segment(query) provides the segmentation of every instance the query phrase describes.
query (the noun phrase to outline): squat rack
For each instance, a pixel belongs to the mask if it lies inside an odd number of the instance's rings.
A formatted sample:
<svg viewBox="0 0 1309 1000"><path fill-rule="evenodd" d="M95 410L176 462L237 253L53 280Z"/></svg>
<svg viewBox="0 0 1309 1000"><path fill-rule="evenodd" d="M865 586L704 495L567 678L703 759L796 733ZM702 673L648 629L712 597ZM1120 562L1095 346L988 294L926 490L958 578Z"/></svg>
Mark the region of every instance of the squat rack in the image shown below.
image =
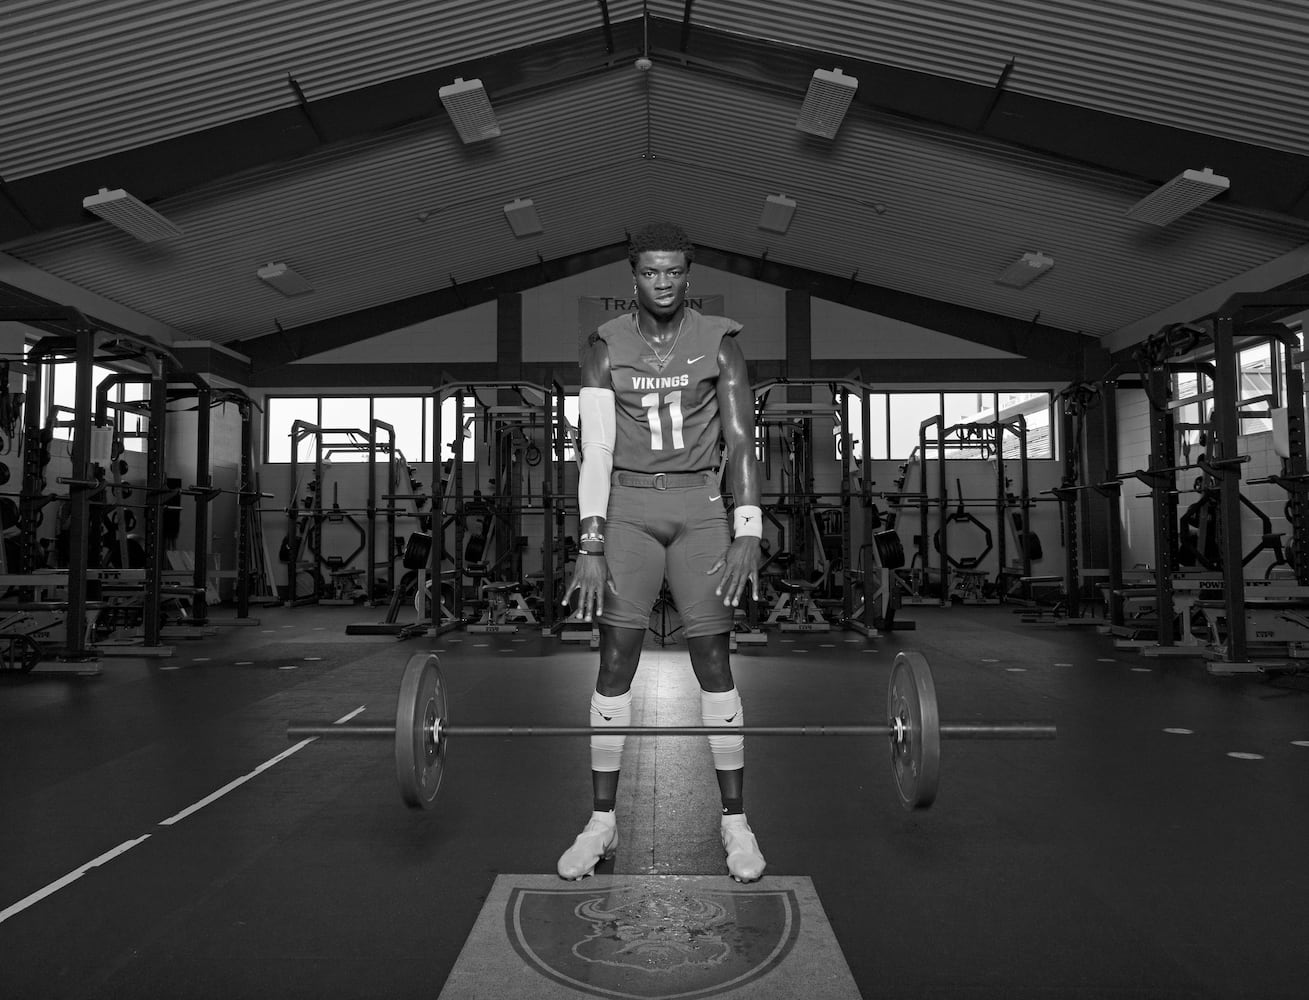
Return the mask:
<svg viewBox="0 0 1309 1000"><path fill-rule="evenodd" d="M1256 336L1280 344L1286 383L1285 408L1288 454L1280 474L1267 479L1288 492L1287 513L1296 553L1309 553L1309 469L1307 465L1303 365L1305 356L1296 333L1269 317L1283 316L1309 307L1309 295L1303 292L1265 292L1234 294L1203 324L1179 324L1162 329L1135 351L1150 402L1152 445L1150 468L1133 474L1151 487L1156 532L1158 631L1160 646L1171 646L1174 642L1172 573L1176 570L1176 473L1199 466L1216 484L1225 634L1221 654L1224 672L1259 669L1251 664L1247 625L1241 514L1245 502L1241 493L1242 465L1249 457L1238 452L1243 413L1240 401L1239 342ZM1198 364L1174 362L1170 359L1191 353L1205 340L1213 345L1214 357L1204 368L1213 385L1212 431L1207 454L1197 466L1175 464L1170 375L1173 370L1197 370ZM1296 557L1293 564L1297 586L1309 586L1309 561Z"/></svg>
<svg viewBox="0 0 1309 1000"><path fill-rule="evenodd" d="M940 580L940 605L948 604L950 570L955 564L949 553L946 513L951 505L946 465L946 448L989 450L993 452L996 481L994 504L996 518L998 581L1009 572L1006 555L1007 512L1016 505L1019 511L1018 536L1020 542L1021 578L1031 577L1030 513L1033 503L1029 490L1029 472L1026 417L1019 412L1013 419L945 425L942 415L934 414L921 422L918 445L920 490L917 496L903 495L906 500L916 499L920 512L919 559L925 570L929 565L929 537L937 537L938 569ZM1011 435L1017 443L1019 474L1019 491L1016 498L1009 493L1005 462L1005 435ZM926 481L928 461L934 461L937 472L937 496L929 498ZM937 506L938 531L935 536L929 535L929 507ZM935 449L935 459L925 458ZM932 428L936 428L935 437L928 435Z"/></svg>
<svg viewBox="0 0 1309 1000"><path fill-rule="evenodd" d="M804 422L801 429L812 443L814 419L831 419L839 452L840 472L836 497L840 520L840 571L844 584L841 588L841 621L850 622L855 616L854 588L848 583L857 577L864 561L863 555L873 547L872 480L864 470L864 460L855 459L854 446L862 442L865 448L871 440L870 385L856 378L778 378L764 380L752 386L755 402L755 431L764 431L763 452L767 471L769 450L766 429L770 423ZM802 554L810 544L808 529L820 534L811 520L817 501L832 494L815 489L812 447L802 457L802 467L793 479L791 490L766 494L778 503L771 505L761 496L764 509L780 532L784 531L771 506L799 507L803 529L793 531ZM856 439L846 418L852 397L860 400L860 436ZM809 401L769 401L775 389L789 390L794 388L809 396ZM831 405L814 403L811 396L815 387L831 392ZM856 495L862 513L857 542L851 516ZM864 602L864 619L874 617L873 601ZM724 483L723 498L728 499L730 484ZM813 544L821 545L821 538L814 538Z"/></svg>
<svg viewBox="0 0 1309 1000"><path fill-rule="evenodd" d="M97 417L91 404L96 397L93 368L98 360L146 361L149 371L151 417L147 441L148 489L159 488L147 497L162 497L167 372L182 368L173 353L151 339L120 331L104 331L73 307L35 307L0 309L0 319L57 324L72 334L45 336L28 350L23 433L23 479L19 503L19 573L30 572L38 563L38 529L44 508L60 496L46 491L43 455L47 457L50 439L41 423L45 367L59 363L74 364L74 398L69 445L70 475L58 483L66 487L70 518L66 600L59 603L65 615L65 645L58 658L70 661L93 659L96 652L87 646L87 601L99 602L102 572L89 566L89 548L94 539L90 515L92 501L113 487L105 481L99 459L107 465L110 457L92 446ZM157 506L147 502L147 565L144 581L145 645L158 647L161 554L156 543L152 563L149 547L159 526ZM19 591L30 599L32 587L22 586ZM110 436L102 431L96 441L107 441Z"/></svg>
<svg viewBox="0 0 1309 1000"><path fill-rule="evenodd" d="M463 451L465 427L473 431L480 412L484 437L489 441L495 421L528 418L546 437L540 449L543 478L541 507L522 503L509 494L489 505L491 517L508 522L500 528L511 536L511 544L523 512L543 513L542 554L542 629L548 633L557 615L556 581L553 570L556 553L555 509L560 499L554 487L556 454L555 415L557 386L549 388L529 381L448 381L443 382L435 392L433 473L434 481L441 481L442 450L447 443L443 425L443 401L453 396L455 437L449 442L452 454L450 488L442 491L443 500L439 516L434 518L433 531L441 540L453 521L454 543L448 555L453 565L453 583L450 609L454 623L465 623L463 581L467 564L465 546L467 505ZM438 581L443 545L433 544L430 569ZM483 402L482 393L495 393L496 402ZM443 499L453 498L453 512L448 512ZM473 412L468 414L467 399L473 399ZM516 402L502 403L498 400L505 395ZM491 448L492 454L499 460L500 448Z"/></svg>

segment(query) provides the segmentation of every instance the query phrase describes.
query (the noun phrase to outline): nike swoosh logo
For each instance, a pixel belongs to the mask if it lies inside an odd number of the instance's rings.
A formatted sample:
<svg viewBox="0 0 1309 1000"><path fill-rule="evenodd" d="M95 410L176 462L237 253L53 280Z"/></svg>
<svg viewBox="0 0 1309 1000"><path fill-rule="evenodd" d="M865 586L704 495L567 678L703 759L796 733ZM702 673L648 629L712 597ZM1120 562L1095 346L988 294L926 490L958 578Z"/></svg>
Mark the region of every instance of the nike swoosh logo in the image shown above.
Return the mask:
<svg viewBox="0 0 1309 1000"><path fill-rule="evenodd" d="M721 495L717 495L709 498L710 502L716 501L721 499Z"/></svg>
<svg viewBox="0 0 1309 1000"><path fill-rule="evenodd" d="M734 712L733 716L725 718L725 722L728 724L731 724L737 716Z"/></svg>
<svg viewBox="0 0 1309 1000"><path fill-rule="evenodd" d="M702 354L702 355L692 358L688 359L688 364L693 364L704 358L706 355Z"/></svg>

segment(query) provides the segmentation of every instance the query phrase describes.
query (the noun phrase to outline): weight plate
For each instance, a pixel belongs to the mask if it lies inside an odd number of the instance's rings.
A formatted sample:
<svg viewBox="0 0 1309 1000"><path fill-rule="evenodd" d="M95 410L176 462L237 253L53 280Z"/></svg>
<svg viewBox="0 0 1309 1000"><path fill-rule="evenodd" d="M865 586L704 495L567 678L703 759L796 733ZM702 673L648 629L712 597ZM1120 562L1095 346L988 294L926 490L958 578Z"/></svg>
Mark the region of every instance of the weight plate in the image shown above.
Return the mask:
<svg viewBox="0 0 1309 1000"><path fill-rule="evenodd" d="M901 803L906 810L929 807L934 801L938 785L940 757L940 739L939 718L934 682L925 656L915 652L901 652L895 658L888 688L888 707L889 723L893 730L890 739L893 773Z"/></svg>
<svg viewBox="0 0 1309 1000"><path fill-rule="evenodd" d="M445 738L433 739L434 725L438 719L444 723L447 717L446 695L437 656L433 654L416 654L408 660L402 679L398 696L395 731L395 754L398 783L405 803L413 808L429 808L436 797L443 777L447 742Z"/></svg>

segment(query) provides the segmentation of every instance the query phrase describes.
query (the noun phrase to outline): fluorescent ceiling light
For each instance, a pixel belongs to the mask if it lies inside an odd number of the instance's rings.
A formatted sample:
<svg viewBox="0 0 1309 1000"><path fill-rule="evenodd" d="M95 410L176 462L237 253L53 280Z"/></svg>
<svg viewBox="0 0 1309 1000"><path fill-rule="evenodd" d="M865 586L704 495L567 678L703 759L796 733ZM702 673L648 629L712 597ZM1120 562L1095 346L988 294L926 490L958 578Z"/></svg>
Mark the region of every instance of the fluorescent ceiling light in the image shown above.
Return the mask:
<svg viewBox="0 0 1309 1000"><path fill-rule="evenodd" d="M543 229L532 199L515 199L514 201L503 206L503 211L514 233L518 237L541 233Z"/></svg>
<svg viewBox="0 0 1309 1000"><path fill-rule="evenodd" d="M1228 189L1230 185L1229 179L1215 173L1208 167L1200 171L1186 170L1129 208L1125 214L1128 218L1158 226L1164 226Z"/></svg>
<svg viewBox="0 0 1309 1000"><path fill-rule="evenodd" d="M1000 284L1017 288L1025 287L1054 266L1054 258L1040 253L1024 253L1020 259L1007 267L995 281Z"/></svg>
<svg viewBox="0 0 1309 1000"><path fill-rule="evenodd" d="M82 207L144 242L155 242L170 239L182 235L182 230L158 213L122 189L109 190L102 187L97 194L83 198Z"/></svg>
<svg viewBox="0 0 1309 1000"><path fill-rule="evenodd" d="M476 79L465 81L461 78L456 78L455 82L439 89L439 96L449 115L462 141L467 144L498 137L501 132L485 90L480 80Z"/></svg>
<svg viewBox="0 0 1309 1000"><path fill-rule="evenodd" d="M308 281L284 263L270 263L264 267L259 268L256 273L257 277L288 297L306 294L314 290Z"/></svg>
<svg viewBox="0 0 1309 1000"><path fill-rule="evenodd" d="M795 127L799 130L828 139L834 138L842 122L858 86L858 79L842 74L839 68L829 71L820 69L815 71L812 77Z"/></svg>
<svg viewBox="0 0 1309 1000"><path fill-rule="evenodd" d="M780 233L787 232L796 207L796 202L782 195L768 195L758 224L759 228Z"/></svg>

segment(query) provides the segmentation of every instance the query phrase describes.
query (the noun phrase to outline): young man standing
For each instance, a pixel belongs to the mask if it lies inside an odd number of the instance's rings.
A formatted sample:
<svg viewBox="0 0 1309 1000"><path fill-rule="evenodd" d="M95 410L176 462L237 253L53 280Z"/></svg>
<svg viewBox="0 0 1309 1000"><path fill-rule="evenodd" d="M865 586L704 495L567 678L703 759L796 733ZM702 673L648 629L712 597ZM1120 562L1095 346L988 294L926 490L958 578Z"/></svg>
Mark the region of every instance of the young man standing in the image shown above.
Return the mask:
<svg viewBox="0 0 1309 1000"><path fill-rule="evenodd" d="M744 357L736 339L742 325L724 318L703 315L685 304L695 249L680 227L659 223L636 232L628 245L638 311L605 323L591 337L582 360L580 473L579 477L580 555L564 601L578 594L577 617L600 623L600 668L591 704L593 813L585 828L559 860L558 873L567 880L585 877L618 847L614 805L625 737L603 735L606 727L631 726L631 688L652 609L665 578L681 615L692 665L701 689L703 725L724 728L724 734L708 737L723 805L721 834L731 875L742 883L758 880L766 866L743 808L744 738L732 732L743 725L741 702L730 670L729 653L734 610L748 583L757 598L761 517L758 473L754 456L753 398ZM716 471L723 444L729 484L735 501L733 531L729 529Z"/></svg>

